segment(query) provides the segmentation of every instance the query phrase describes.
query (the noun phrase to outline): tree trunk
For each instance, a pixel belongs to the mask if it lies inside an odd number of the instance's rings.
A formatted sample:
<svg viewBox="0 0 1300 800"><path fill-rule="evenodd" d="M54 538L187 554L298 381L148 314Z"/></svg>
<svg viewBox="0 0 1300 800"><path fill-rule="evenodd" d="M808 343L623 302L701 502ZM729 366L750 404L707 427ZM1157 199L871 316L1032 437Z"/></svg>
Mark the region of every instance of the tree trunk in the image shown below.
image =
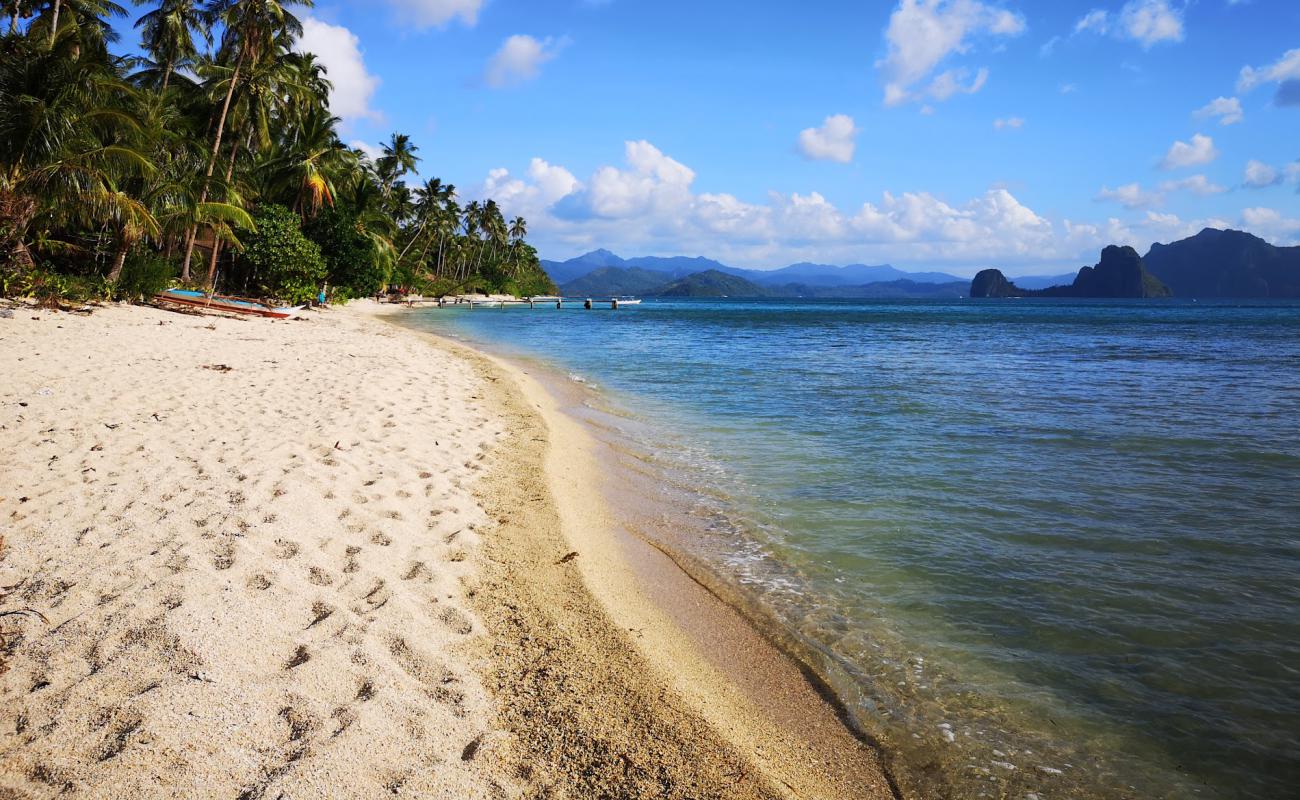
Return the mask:
<svg viewBox="0 0 1300 800"><path fill-rule="evenodd" d="M165 94L169 85L169 81L173 68L173 63L169 58L164 67L164 77L161 88L161 93Z"/></svg>
<svg viewBox="0 0 1300 800"><path fill-rule="evenodd" d="M61 7L61 0L55 0L53 8L52 22L51 26L49 43L52 48L56 38Z"/></svg>
<svg viewBox="0 0 1300 800"><path fill-rule="evenodd" d="M206 202L211 180L219 154L228 113L244 59L244 52L241 48L222 108L218 122L213 146L199 200L200 205ZM192 235L187 246L182 268L182 276L188 276L190 271L190 264L192 259L194 238Z"/></svg>
<svg viewBox="0 0 1300 800"><path fill-rule="evenodd" d="M107 279L111 283L115 283L119 280L124 267L125 260L130 247L129 243L123 239L120 243L114 257L113 265Z"/></svg>
<svg viewBox="0 0 1300 800"><path fill-rule="evenodd" d="M185 248L186 256L183 263L180 278L181 282L189 282L191 278L190 259L194 246L197 233L197 225L192 225L187 229Z"/></svg>
<svg viewBox="0 0 1300 800"><path fill-rule="evenodd" d="M215 290L215 285L216 268L220 250L220 242L217 241L214 232L213 245L210 256L207 274L207 284L211 292ZM232 179L239 147L237 143L232 146L232 150L226 172L225 179L228 185Z"/></svg>

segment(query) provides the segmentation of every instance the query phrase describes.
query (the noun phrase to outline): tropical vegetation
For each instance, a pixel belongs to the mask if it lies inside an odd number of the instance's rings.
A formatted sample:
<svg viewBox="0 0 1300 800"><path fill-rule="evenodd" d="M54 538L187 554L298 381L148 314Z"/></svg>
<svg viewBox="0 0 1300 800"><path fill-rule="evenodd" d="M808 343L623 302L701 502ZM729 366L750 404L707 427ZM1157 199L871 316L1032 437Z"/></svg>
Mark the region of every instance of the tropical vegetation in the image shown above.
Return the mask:
<svg viewBox="0 0 1300 800"><path fill-rule="evenodd" d="M410 137L396 132L374 157L343 142L328 102L331 85L318 58L298 48L302 27L298 15L312 6L311 0L135 0L146 9L136 22L141 53L114 52L129 13L113 0L2 0L0 24L0 295L144 298L170 284L293 300L315 296L326 284L334 297L364 296L390 290L440 294L478 290L533 294L555 291L527 238L525 219L507 219L493 199L462 203L453 186L433 177L414 183L421 160Z"/></svg>

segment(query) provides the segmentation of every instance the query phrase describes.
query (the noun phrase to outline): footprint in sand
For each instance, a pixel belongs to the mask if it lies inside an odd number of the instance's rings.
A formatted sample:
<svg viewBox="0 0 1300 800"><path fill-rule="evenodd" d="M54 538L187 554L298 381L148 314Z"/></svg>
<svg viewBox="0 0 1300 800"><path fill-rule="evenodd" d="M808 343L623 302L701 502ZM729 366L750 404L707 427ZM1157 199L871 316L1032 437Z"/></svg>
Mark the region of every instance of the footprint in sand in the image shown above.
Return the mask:
<svg viewBox="0 0 1300 800"><path fill-rule="evenodd" d="M328 586L333 584L334 580L332 576L322 568L313 566L309 569L308 581L314 585L319 586Z"/></svg>
<svg viewBox="0 0 1300 800"><path fill-rule="evenodd" d="M442 609L437 617L454 632L462 635L466 635L472 633L473 629L472 621L460 610L454 607L447 606Z"/></svg>
<svg viewBox="0 0 1300 800"><path fill-rule="evenodd" d="M262 591L268 589L272 584L270 580L265 576L261 574L256 574L248 579L248 587L253 590Z"/></svg>
<svg viewBox="0 0 1300 800"><path fill-rule="evenodd" d="M300 552L300 548L298 544L289 540L283 539L276 539L273 551L275 556L280 559L289 559L294 557Z"/></svg>

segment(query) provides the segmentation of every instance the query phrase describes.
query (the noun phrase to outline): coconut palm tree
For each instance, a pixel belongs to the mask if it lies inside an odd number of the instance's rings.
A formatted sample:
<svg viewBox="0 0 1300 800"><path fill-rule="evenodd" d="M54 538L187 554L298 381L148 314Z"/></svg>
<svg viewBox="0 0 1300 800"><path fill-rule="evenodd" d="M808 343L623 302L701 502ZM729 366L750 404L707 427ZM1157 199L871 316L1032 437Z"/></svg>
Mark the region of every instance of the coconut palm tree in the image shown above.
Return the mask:
<svg viewBox="0 0 1300 800"><path fill-rule="evenodd" d="M193 63L199 54L195 39L196 35L208 44L212 43L208 15L204 14L199 0L161 0L159 7L142 15L135 23L135 27L140 30L142 47L150 56L155 66L162 70L161 91L166 92L175 68Z"/></svg>
<svg viewBox="0 0 1300 800"><path fill-rule="evenodd" d="M209 24L219 24L225 27L217 60L222 63L234 62L225 85L224 97L218 117L200 202L205 202L219 156L232 101L243 70L259 64L271 51L276 41L283 36L298 37L302 32L301 22L288 9L293 6L314 7L314 0L213 0L205 12ZM195 239L191 233L186 249L182 270L183 275L188 275Z"/></svg>

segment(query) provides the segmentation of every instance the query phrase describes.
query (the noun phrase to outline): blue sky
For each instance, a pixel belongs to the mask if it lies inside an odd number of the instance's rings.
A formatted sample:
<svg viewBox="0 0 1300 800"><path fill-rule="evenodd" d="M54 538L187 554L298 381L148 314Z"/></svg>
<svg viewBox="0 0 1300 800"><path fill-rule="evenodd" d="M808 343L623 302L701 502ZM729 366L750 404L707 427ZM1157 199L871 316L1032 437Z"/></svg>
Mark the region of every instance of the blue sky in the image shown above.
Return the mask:
<svg viewBox="0 0 1300 800"><path fill-rule="evenodd" d="M1093 263L1103 244L1172 241L1208 225L1242 227L1281 245L1300 242L1300 3L1290 0L1089 0L1052 2L953 0L762 2L730 0L322 0L308 12L306 44L329 66L346 140L374 147L392 131L410 133L420 147L422 175L452 181L464 198L494 195L508 213L525 215L544 257L564 258L601 246L626 255L706 254L739 266L774 267L798 260L880 263L963 272L994 264L1017 274Z"/></svg>

